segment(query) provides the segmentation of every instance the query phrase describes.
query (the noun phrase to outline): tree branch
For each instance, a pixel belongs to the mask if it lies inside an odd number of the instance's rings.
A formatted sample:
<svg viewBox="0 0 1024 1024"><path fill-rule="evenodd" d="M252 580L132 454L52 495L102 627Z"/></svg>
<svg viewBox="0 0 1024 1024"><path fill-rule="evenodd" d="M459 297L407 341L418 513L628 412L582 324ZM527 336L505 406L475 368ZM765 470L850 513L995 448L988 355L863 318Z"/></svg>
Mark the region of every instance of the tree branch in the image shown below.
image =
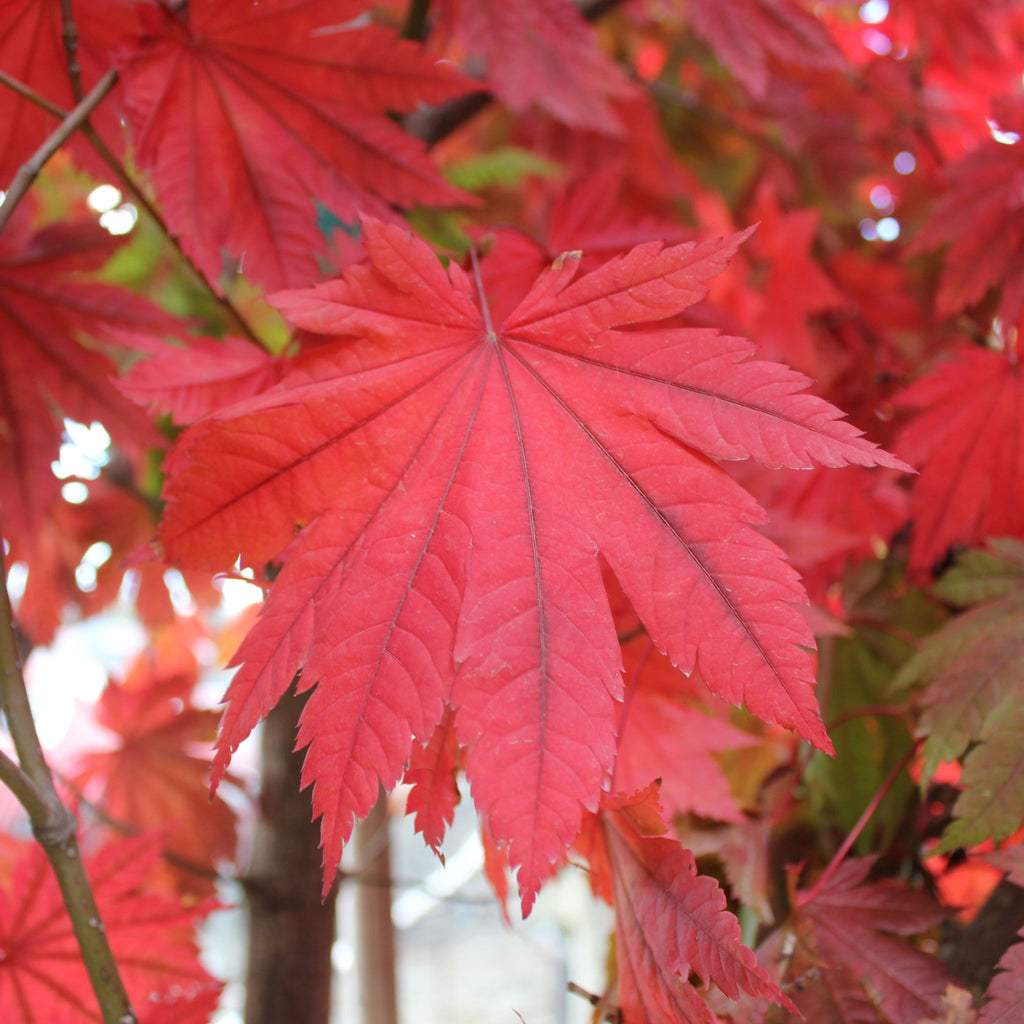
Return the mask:
<svg viewBox="0 0 1024 1024"><path fill-rule="evenodd" d="M4 557L0 548L0 699L21 767L5 756L0 767L0 778L9 784L29 814L34 835L41 844L54 872L105 1024L138 1024L133 1011L102 925L101 916L78 848L75 817L64 806L57 793L35 729L21 667L7 587Z"/></svg>
<svg viewBox="0 0 1024 1024"><path fill-rule="evenodd" d="M91 113L113 87L117 80L117 71L111 68L90 92L67 116L58 127L19 170L7 191L4 202L0 208L0 230L1 232L44 165L71 136L78 129L83 125Z"/></svg>
<svg viewBox="0 0 1024 1024"><path fill-rule="evenodd" d="M67 118L68 114L64 109L53 103L19 80L0 70L0 84L4 85L60 120Z"/></svg>

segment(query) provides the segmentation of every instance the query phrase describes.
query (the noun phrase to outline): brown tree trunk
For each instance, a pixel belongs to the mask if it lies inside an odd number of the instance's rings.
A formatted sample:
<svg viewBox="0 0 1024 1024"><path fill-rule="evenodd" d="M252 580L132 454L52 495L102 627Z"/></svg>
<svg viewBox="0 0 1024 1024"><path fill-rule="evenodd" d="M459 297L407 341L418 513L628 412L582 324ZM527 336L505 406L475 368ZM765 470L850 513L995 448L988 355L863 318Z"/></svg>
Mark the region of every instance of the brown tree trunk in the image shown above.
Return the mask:
<svg viewBox="0 0 1024 1024"><path fill-rule="evenodd" d="M392 893L390 867L389 819L385 792L381 790L377 802L365 820L357 825L354 838L355 850L358 867L356 901L359 936L357 955L363 1024L398 1024L395 972L395 941L391 915Z"/></svg>
<svg viewBox="0 0 1024 1024"><path fill-rule="evenodd" d="M270 714L262 727L260 816L255 829L252 858L247 880L249 911L248 961L245 1024L329 1024L332 969L331 950L335 935L336 885L325 902L321 902L322 874L318 825L312 822L311 791L299 792L302 755L293 752L298 716L306 698L287 695Z"/></svg>

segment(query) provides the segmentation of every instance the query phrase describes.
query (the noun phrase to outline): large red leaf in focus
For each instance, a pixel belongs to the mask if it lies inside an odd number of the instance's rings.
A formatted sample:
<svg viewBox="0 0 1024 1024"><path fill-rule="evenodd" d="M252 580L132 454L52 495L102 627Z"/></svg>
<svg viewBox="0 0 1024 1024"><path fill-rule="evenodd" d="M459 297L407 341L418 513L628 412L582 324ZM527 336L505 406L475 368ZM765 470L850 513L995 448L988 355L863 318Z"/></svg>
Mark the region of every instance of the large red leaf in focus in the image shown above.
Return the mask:
<svg viewBox="0 0 1024 1024"><path fill-rule="evenodd" d="M151 1019L146 1008L173 1006L175 1012L159 1019L172 1019L179 1024L205 1024L213 996L221 987L200 965L193 937L194 924L212 909L207 903L182 907L176 900L139 892L159 854L160 838L149 836L111 843L85 862L106 932L130 998L142 1011L141 1022ZM85 1023L99 1020L94 997L56 879L39 844L31 844L15 867L10 887L0 894L0 1019L24 1024Z"/></svg>
<svg viewBox="0 0 1024 1024"><path fill-rule="evenodd" d="M472 84L385 28L353 24L367 4L353 0L264 0L255 12L251 0L194 0L184 8L140 9L145 33L116 47L113 55L124 85L126 109L140 164L152 172L166 221L204 273L215 282L221 275L225 251L242 261L245 274L271 287L306 284L322 277L315 255L325 247L317 219L317 202L348 224L356 222L358 209L385 213L388 204L445 204L467 198L443 181L417 141L399 129L385 112L413 110L418 103L437 103L465 91Z"/></svg>
<svg viewBox="0 0 1024 1024"><path fill-rule="evenodd" d="M162 443L147 416L117 391L109 379L117 373L115 364L94 345L85 348L78 336L123 344L135 332L156 332L171 325L171 319L145 301L115 286L93 283L83 273L100 268L117 245L93 219L78 218L38 228L32 224L32 203L23 203L0 236L0 507L6 532L31 536L61 487L49 468L57 455L62 433L61 414L81 422L99 421L128 446Z"/></svg>
<svg viewBox="0 0 1024 1024"><path fill-rule="evenodd" d="M186 432L168 464L167 509L161 533L168 558L192 566L275 559L301 529L259 621L238 652L215 772L302 667L304 687L320 684L305 707L299 737L321 824L328 885L355 815L367 813L379 788L398 781L415 737L425 744L449 702L477 806L498 843L510 843L525 908L579 828L583 807L595 808L615 752L615 702L622 690L621 658L596 555L601 551L656 643L687 673L698 667L712 690L830 750L813 695L812 635L792 602L804 600L798 580L775 547L751 527L763 513L712 459L753 457L775 465L901 464L869 443L826 402L800 391L807 380L782 366L750 360L751 344L704 329L612 329L671 317L706 294L704 281L722 270L744 236L668 247L649 242L577 279L578 255L558 259L502 324L495 326L474 282L454 263L446 271L427 245L400 228L366 220L368 263L317 289L278 294L276 304L301 327L357 337L318 349L277 388L207 419Z"/></svg>
<svg viewBox="0 0 1024 1024"><path fill-rule="evenodd" d="M713 1015L688 979L692 971L707 985L712 982L729 998L736 999L741 993L768 998L787 1008L795 1009L742 942L738 919L726 910L726 896L714 879L698 875L694 855L664 833L654 787L632 797L607 797L597 817L588 821L579 848L589 858L594 889L614 905L616 916L616 950L620 1000L625 1024L713 1024Z"/></svg>
<svg viewBox="0 0 1024 1024"><path fill-rule="evenodd" d="M109 736L109 749L92 749L79 756L73 768L73 780L88 799L116 824L142 831L164 828L166 849L189 865L170 879L178 890L203 893L211 888L210 878L219 860L231 860L235 849L235 821L233 812L221 797L208 797L209 749L215 735L218 712L196 708L191 698L199 677L195 657L175 630L164 630L137 659L122 682L110 680L95 708L96 723Z"/></svg>
<svg viewBox="0 0 1024 1024"><path fill-rule="evenodd" d="M631 98L637 91L619 67L607 58L597 46L593 29L586 23L573 0L520 0L515 5L499 0L442 0L440 9L453 25L454 34L469 52L486 60L488 83L501 100L515 113L522 113L534 104L565 124L606 134L622 135L623 126L608 100Z"/></svg>
<svg viewBox="0 0 1024 1024"><path fill-rule="evenodd" d="M908 388L896 399L899 405L916 413L896 442L899 452L920 470L912 496L913 537L910 556L912 568L926 570L942 559L951 544L974 544L987 536L1020 535L1024 532L1024 438L1021 433L1021 412L1024 407L1024 380L1012 353L979 348L962 348L951 359Z"/></svg>

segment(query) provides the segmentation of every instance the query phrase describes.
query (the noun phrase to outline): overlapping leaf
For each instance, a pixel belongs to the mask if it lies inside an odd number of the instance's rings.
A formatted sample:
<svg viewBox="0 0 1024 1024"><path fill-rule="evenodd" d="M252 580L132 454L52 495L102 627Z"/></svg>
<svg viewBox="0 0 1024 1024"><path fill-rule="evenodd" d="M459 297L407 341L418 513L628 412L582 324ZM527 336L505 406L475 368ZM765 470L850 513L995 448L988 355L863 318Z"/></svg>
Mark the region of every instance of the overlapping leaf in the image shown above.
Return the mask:
<svg viewBox="0 0 1024 1024"><path fill-rule="evenodd" d="M870 445L826 403L800 391L805 379L781 366L749 360L750 344L709 330L613 329L670 317L705 294L704 281L722 270L742 236L695 245L644 244L578 280L572 253L556 261L502 325L494 325L471 279L455 264L445 270L428 247L397 227L365 221L370 262L315 290L279 294L277 304L301 327L358 337L317 351L276 389L202 422L187 432L169 465L168 506L161 534L168 556L187 565L275 559L302 527L260 621L241 648L220 743L218 767L303 668L303 686L318 685L305 710L299 737L322 828L328 881L352 822L375 801L379 778L388 787L399 778L415 737L425 743L448 702L457 709L456 731L477 805L498 842L510 844L526 906L578 829L583 806L594 808L614 754L614 701L621 692L620 655L596 556L600 550L657 644L687 673L697 666L712 690L829 748L813 697L810 631L792 603L803 598L798 582L775 548L750 527L761 511L711 460L751 457L776 465L900 463Z"/></svg>
<svg viewBox="0 0 1024 1024"><path fill-rule="evenodd" d="M408 111L421 102L439 102L466 90L469 82L423 55L415 44L398 40L390 30L353 21L367 6L357 0L265 0L255 13L249 0L198 0L184 8L141 10L145 33L118 46L113 54L124 84L126 109L140 164L152 172L166 221L201 269L214 282L221 276L225 253L242 261L245 273L270 287L307 284L321 277L316 255L325 248L317 219L319 203L347 224L355 224L359 208L386 214L387 204L452 203L464 197L442 180L418 143L386 117L387 110Z"/></svg>
<svg viewBox="0 0 1024 1024"><path fill-rule="evenodd" d="M941 560L951 545L976 543L987 537L1024 533L1024 438L1021 433L1024 383L1011 353L979 348L959 350L952 359L913 384L898 397L899 404L915 414L896 442L898 451L921 472L915 482L911 509L913 520L911 566L925 571Z"/></svg>
<svg viewBox="0 0 1024 1024"><path fill-rule="evenodd" d="M1018 197L1024 180L1024 144L1005 144L986 137L975 149L949 166L946 175L948 188L915 244L919 249L950 242L939 296L939 311L947 315L982 300L990 288L1002 288L1000 315L1012 323L1024 308L1024 276L1020 271L1024 242L1024 222ZM1024 130L1024 104L1019 97L1004 97L992 103L992 119L1007 134Z"/></svg>
<svg viewBox="0 0 1024 1024"><path fill-rule="evenodd" d="M150 357L137 362L118 382L119 389L141 404L171 415L177 424L192 423L218 408L255 394L277 382L283 371L283 363L249 341L229 336L221 340L204 337L186 338L177 343L156 343L146 347Z"/></svg>
<svg viewBox="0 0 1024 1024"><path fill-rule="evenodd" d="M198 679L196 660L175 630L167 630L138 658L123 682L109 682L95 709L97 722L109 736L111 749L87 751L76 760L73 779L90 801L118 826L142 831L166 829L166 848L186 867L172 880L179 891L206 892L218 861L232 858L235 846L235 815L221 797L208 798L208 750L216 731L217 712L195 708L191 698Z"/></svg>
<svg viewBox="0 0 1024 1024"><path fill-rule="evenodd" d="M693 855L675 839L666 836L653 787L632 797L607 797L596 819L588 821L580 850L589 858L594 888L615 906L619 999L626 1024L712 1024L713 1016L689 980L692 971L707 985L713 982L726 996L735 999L742 993L764 997L792 1010L793 1006L742 943L737 919L726 910L725 894L713 879L698 875Z"/></svg>
<svg viewBox="0 0 1024 1024"><path fill-rule="evenodd" d="M796 908L787 926L776 931L758 950L761 961L782 961L799 1014L786 1014L782 1019L788 1024L803 1020L826 1024L918 1024L938 1011L950 978L939 961L899 938L914 935L939 923L944 911L926 894L894 881L867 882L874 858L845 862L819 892L792 894ZM753 1022L764 1018L753 1006L750 1013L737 1019Z"/></svg>
<svg viewBox="0 0 1024 1024"><path fill-rule="evenodd" d="M194 903L189 909L166 897L140 892L158 854L160 840L151 836L111 843L85 862L105 928L130 998L139 1006L171 1007L168 1016L179 1024L205 1024L212 997L221 987L200 965L192 934L194 925L211 907ZM0 894L0 1017L23 1024L52 1024L56 1021L86 1024L98 1019L95 1000L56 879L39 844L31 844L16 866L10 887Z"/></svg>
<svg viewBox="0 0 1024 1024"><path fill-rule="evenodd" d="M49 0L0 0L0 69L63 110L70 111L77 103L69 72L70 59L65 43L63 5ZM132 0L79 0L73 12L77 20L75 38L76 57L82 90L89 91L109 67L109 47L131 22ZM4 86L0 91L0 189L7 187L19 167L59 124L58 117L42 112L34 103ZM91 117L91 122L111 141L116 141L118 112L109 97Z"/></svg>
<svg viewBox="0 0 1024 1024"><path fill-rule="evenodd" d="M763 97L767 92L773 65L777 63L829 70L842 69L844 61L823 23L798 0L694 0L688 8L693 29L707 41L721 61L754 96Z"/></svg>
<svg viewBox="0 0 1024 1024"><path fill-rule="evenodd" d="M622 125L608 100L632 97L636 91L627 78L597 47L593 32L571 0L525 0L513 5L497 0L442 0L441 9L451 21L455 35L470 53L485 58L488 84L510 109L520 114L535 104L565 124L606 134L622 134Z"/></svg>
<svg viewBox="0 0 1024 1024"><path fill-rule="evenodd" d="M117 368L97 347L80 344L80 337L121 342L132 332L154 332L169 327L171 320L144 301L116 287L90 282L82 272L97 269L113 251L114 241L96 222L79 218L37 229L32 223L32 205L23 204L0 237L0 459L0 504L5 530L17 536L30 534L30 524L38 523L61 486L49 469L56 456L62 434L61 415L87 423L97 419L119 435L128 448L146 443L159 444L160 438L146 417L111 384Z"/></svg>

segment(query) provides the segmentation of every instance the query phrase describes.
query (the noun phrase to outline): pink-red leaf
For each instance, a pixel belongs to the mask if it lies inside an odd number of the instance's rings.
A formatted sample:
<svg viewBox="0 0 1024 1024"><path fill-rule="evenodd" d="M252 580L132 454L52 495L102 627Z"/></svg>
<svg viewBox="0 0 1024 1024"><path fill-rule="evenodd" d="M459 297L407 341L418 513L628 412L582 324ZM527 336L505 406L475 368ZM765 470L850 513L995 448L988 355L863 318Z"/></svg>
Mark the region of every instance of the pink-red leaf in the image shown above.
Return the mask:
<svg viewBox="0 0 1024 1024"><path fill-rule="evenodd" d="M915 483L912 502L913 534L911 566L925 570L941 559L952 544L974 544L987 536L1014 535L1024 531L1024 439L1021 432L1021 410L1024 406L1024 380L1010 354L975 347L958 351L955 357L906 389L898 398L898 403L916 414L897 440L898 451L921 471Z"/></svg>
<svg viewBox="0 0 1024 1024"><path fill-rule="evenodd" d="M219 986L200 965L192 935L194 923L209 911L209 905L195 903L188 909L163 896L142 894L139 890L159 854L160 839L149 836L111 843L85 862L106 930L130 998L138 1004L172 1002L180 1024L203 1024L211 990L216 991ZM15 867L10 888L0 894L0 1018L25 1024L51 1024L54 1020L84 1024L98 1020L93 995L58 885L41 847L32 843Z"/></svg>
<svg viewBox="0 0 1024 1024"><path fill-rule="evenodd" d="M79 338L121 343L134 332L159 331L173 321L143 300L122 289L89 281L82 273L99 268L116 246L110 236L95 222L79 217L41 228L32 225L33 204L26 203L18 209L0 239L0 445L0 501L5 531L12 535L31 534L31 526L42 519L61 486L50 470L62 436L61 415L87 423L97 419L119 435L127 446L161 442L146 416L114 388L110 378L116 375L115 364L93 344L82 345Z"/></svg>
<svg viewBox="0 0 1024 1024"><path fill-rule="evenodd" d="M998 972L993 979L986 993L990 1000L983 1009L979 1018L979 1024L1014 1024L1024 1013L1024 941L1019 941L1008 949L998 964ZM1017 934L1019 939L1024 940L1024 930Z"/></svg>
<svg viewBox="0 0 1024 1024"><path fill-rule="evenodd" d="M615 700L621 692L620 655L596 556L602 552L655 640L685 672L697 666L712 690L829 748L812 693L811 635L796 608L802 589L774 547L751 527L763 514L710 458L754 458L776 465L900 463L874 448L827 403L799 391L805 379L782 367L749 360L750 344L705 330L613 330L672 316L705 294L704 281L722 270L740 239L669 247L648 243L578 279L573 255L555 262L505 322L496 326L471 279L454 263L446 270L426 246L397 227L365 221L369 262L316 289L279 295L275 301L301 327L356 337L311 352L277 388L194 426L172 458L162 539L170 558L207 566L284 557L287 564L257 625L239 653L246 663L232 687L219 763L302 668L302 687L317 685L304 713L298 741L308 748L304 770L322 825L328 879L353 820L400 777L415 738L425 744L448 703L457 710L456 731L475 801L497 842L508 843L526 907L576 834L584 807L595 808L614 756Z"/></svg>
<svg viewBox="0 0 1024 1024"><path fill-rule="evenodd" d="M385 29L350 22L366 5L350 0L264 0L256 14L249 0L197 0L185 8L144 10L144 35L120 43L113 54L124 84L126 109L140 164L153 174L165 219L209 279L219 279L225 251L244 262L245 273L270 286L306 284L321 277L315 255L325 247L317 221L317 202L346 223L354 224L360 208L386 214L388 203L451 203L465 197L443 182L418 143L385 117L387 110L412 110L418 102L439 102L466 90L468 82Z"/></svg>
<svg viewBox="0 0 1024 1024"><path fill-rule="evenodd" d="M444 0L440 7L453 26L454 34L468 51L485 59L488 83L511 110L520 114L534 104L568 125L608 134L622 134L622 125L608 101L633 96L636 90L619 68L598 49L594 33L571 0L522 0L514 5L497 0Z"/></svg>
<svg viewBox="0 0 1024 1024"><path fill-rule="evenodd" d="M620 999L627 1022L712 1022L712 1015L687 980L692 971L706 984L713 982L732 1000L744 992L765 997L793 1010L792 1004L758 964L752 951L742 944L738 920L726 910L725 895L713 879L698 875L693 855L672 838L651 834L644 822L656 808L652 790L633 798L614 798L601 813L601 829L614 897Z"/></svg>

